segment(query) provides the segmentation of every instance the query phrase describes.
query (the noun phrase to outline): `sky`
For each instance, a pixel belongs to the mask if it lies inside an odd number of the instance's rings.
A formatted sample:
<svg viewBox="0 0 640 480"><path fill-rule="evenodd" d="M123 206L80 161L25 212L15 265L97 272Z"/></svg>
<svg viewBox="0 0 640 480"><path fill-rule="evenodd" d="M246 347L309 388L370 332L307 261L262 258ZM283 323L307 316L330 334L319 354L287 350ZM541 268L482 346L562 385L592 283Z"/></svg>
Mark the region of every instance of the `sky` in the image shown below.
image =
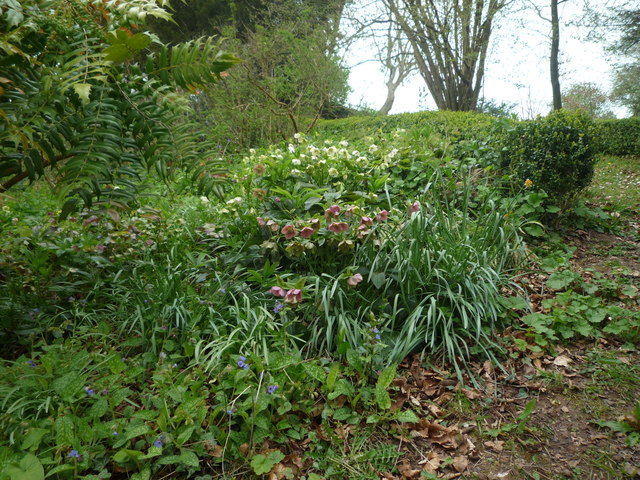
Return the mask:
<svg viewBox="0 0 640 480"><path fill-rule="evenodd" d="M510 13L494 26L487 63L482 96L496 101L517 104L512 111L522 118L529 118L549 112L552 96L549 69L549 40L550 24L539 18L535 11L529 10ZM561 31L560 59L561 85L563 90L577 82L593 82L607 92L611 87L611 71L615 60L605 52L603 43L589 40L589 30L569 24L578 18L579 10L572 1L560 5ZM347 65L358 65L351 68L350 78L351 94L348 102L355 106L364 104L377 110L384 102L386 94L383 74L376 62L364 62L371 51L371 47L361 42L346 59ZM421 78L417 73L398 89L392 113L410 112L436 108ZM612 106L614 112L619 118L627 115L625 109Z"/></svg>

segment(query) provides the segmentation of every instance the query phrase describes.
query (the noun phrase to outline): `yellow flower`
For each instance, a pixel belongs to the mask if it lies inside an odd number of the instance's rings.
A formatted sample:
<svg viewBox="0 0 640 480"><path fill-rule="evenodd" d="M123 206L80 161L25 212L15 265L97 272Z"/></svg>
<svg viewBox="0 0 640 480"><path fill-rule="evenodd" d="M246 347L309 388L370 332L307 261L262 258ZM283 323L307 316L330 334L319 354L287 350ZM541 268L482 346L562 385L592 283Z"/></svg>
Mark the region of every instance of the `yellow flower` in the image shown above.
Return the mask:
<svg viewBox="0 0 640 480"><path fill-rule="evenodd" d="M524 186L525 188L529 188L533 186L533 181L530 179L526 179L525 183L524 181Z"/></svg>

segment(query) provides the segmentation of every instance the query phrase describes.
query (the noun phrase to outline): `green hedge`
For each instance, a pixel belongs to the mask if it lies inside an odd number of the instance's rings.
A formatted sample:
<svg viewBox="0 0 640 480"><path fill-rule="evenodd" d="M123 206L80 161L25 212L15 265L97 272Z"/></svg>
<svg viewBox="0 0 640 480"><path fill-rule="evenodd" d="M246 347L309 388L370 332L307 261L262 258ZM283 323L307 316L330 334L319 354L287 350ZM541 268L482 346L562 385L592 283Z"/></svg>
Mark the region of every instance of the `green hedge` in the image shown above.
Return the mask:
<svg viewBox="0 0 640 480"><path fill-rule="evenodd" d="M640 155L640 117L633 117L624 119L606 119L597 121L597 150L601 153L616 155Z"/></svg>
<svg viewBox="0 0 640 480"><path fill-rule="evenodd" d="M594 174L595 154L594 135L596 131L593 120L582 112L570 112L562 110L534 120L520 122L507 132L503 140L503 166L510 174L517 186L523 186L527 180L531 181L533 188L543 190L554 200L561 204L565 203L590 184Z"/></svg>
<svg viewBox="0 0 640 480"><path fill-rule="evenodd" d="M511 121L473 112L431 111L399 114L386 116L380 115L351 117L343 119L321 121L315 130L319 135L337 139L357 139L380 132L392 132L399 129L413 130L427 127L432 130L453 139L480 139Z"/></svg>

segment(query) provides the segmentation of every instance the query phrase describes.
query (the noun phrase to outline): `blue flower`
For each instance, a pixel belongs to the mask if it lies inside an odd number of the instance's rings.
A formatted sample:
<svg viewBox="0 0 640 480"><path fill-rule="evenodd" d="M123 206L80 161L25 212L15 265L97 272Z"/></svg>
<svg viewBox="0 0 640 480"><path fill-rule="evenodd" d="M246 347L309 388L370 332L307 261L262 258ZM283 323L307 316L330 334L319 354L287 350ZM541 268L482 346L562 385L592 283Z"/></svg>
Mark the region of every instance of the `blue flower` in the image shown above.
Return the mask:
<svg viewBox="0 0 640 480"><path fill-rule="evenodd" d="M81 456L77 450L73 449L68 455L69 459L70 458L80 459Z"/></svg>
<svg viewBox="0 0 640 480"><path fill-rule="evenodd" d="M381 338L382 337L378 334L376 334L375 337L376 340L380 340Z"/></svg>
<svg viewBox="0 0 640 480"><path fill-rule="evenodd" d="M117 436L118 434L118 432L114 430L112 434L112 435Z"/></svg>
<svg viewBox="0 0 640 480"><path fill-rule="evenodd" d="M231 408L228 408L226 411L226 413L230 416L232 416L234 412L235 411Z"/></svg>
<svg viewBox="0 0 640 480"><path fill-rule="evenodd" d="M278 388L278 386L276 385L270 385L269 387L268 385L267 392L269 394L273 394Z"/></svg>
<svg viewBox="0 0 640 480"><path fill-rule="evenodd" d="M161 440L159 439L154 442L154 446L158 447L156 448L161 448L162 446L163 445Z"/></svg>
<svg viewBox="0 0 640 480"><path fill-rule="evenodd" d="M28 366L32 368L36 368L36 365L34 361L30 359L27 362Z"/></svg>
<svg viewBox="0 0 640 480"><path fill-rule="evenodd" d="M226 289L224 288L220 288L220 292L223 294L227 293L226 292Z"/></svg>
<svg viewBox="0 0 640 480"><path fill-rule="evenodd" d="M246 363L246 357L241 355L239 357L239 361L237 362L237 366L240 368L248 369L250 364Z"/></svg>
<svg viewBox="0 0 640 480"><path fill-rule="evenodd" d="M89 387L84 387L84 389L87 394L87 395L92 396L95 394L95 391Z"/></svg>
<svg viewBox="0 0 640 480"><path fill-rule="evenodd" d="M283 309L284 305L282 303L278 302L275 306L273 310L274 313L277 313Z"/></svg>
<svg viewBox="0 0 640 480"><path fill-rule="evenodd" d="M378 328L377 327L373 327L372 332L378 334L379 332Z"/></svg>

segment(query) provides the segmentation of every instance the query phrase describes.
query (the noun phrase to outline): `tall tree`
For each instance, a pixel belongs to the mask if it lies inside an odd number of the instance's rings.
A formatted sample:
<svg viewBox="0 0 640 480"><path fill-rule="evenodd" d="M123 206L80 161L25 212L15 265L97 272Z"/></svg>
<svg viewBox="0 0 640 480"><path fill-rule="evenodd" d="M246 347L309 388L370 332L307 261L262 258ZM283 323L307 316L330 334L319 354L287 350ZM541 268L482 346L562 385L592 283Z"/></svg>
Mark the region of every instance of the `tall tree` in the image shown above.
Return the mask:
<svg viewBox="0 0 640 480"><path fill-rule="evenodd" d="M394 19L409 41L420 73L439 109L468 111L476 108L484 76L486 58L494 20L496 16L507 4L509 0L427 0L423 1L407 0L384 0Z"/></svg>
<svg viewBox="0 0 640 480"><path fill-rule="evenodd" d="M560 110L562 107L562 97L560 84L559 63L560 28L560 23L558 9L558 3L563 3L567 0L551 0L551 41L550 64L550 74L553 98L553 110Z"/></svg>
<svg viewBox="0 0 640 480"><path fill-rule="evenodd" d="M614 27L621 31L621 36L613 46L612 51L621 56L624 60L616 66L614 73L612 97L618 103L628 108L633 116L640 116L640 9L619 9L612 19Z"/></svg>

